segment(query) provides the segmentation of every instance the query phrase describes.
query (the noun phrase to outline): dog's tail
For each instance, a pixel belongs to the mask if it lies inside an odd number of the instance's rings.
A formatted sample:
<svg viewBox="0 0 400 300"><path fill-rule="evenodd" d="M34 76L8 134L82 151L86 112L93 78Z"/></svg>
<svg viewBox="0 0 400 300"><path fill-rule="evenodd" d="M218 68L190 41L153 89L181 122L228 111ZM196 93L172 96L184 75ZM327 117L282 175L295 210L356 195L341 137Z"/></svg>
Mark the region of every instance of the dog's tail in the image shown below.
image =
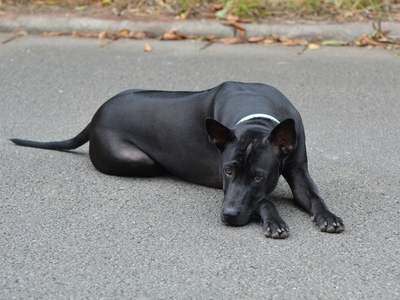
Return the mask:
<svg viewBox="0 0 400 300"><path fill-rule="evenodd" d="M77 135L73 138L68 140L49 142L40 142L28 140L16 139L9 139L15 144L21 146L37 148L45 149L58 150L70 150L78 148L84 144L89 141L89 130L90 124Z"/></svg>

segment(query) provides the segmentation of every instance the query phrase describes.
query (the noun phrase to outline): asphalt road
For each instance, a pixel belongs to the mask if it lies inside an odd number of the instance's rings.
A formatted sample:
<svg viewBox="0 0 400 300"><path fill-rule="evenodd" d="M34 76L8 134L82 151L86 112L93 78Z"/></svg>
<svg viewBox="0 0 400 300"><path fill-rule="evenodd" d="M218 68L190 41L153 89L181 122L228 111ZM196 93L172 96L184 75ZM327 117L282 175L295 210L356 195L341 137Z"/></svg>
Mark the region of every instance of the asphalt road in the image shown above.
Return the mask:
<svg viewBox="0 0 400 300"><path fill-rule="evenodd" d="M400 166L400 58L391 53L374 49L328 48L297 54L301 49L244 45L238 46L214 45L201 51L199 42L150 42L154 52L144 54L142 41L119 41L102 48L96 40L25 37L0 46L0 299L43 298L228 299L400 299L400 200L399 196ZM48 140L71 137L85 126L98 106L115 93L128 88L196 90L211 87L225 80L255 81L272 84L285 93L302 113L306 130L311 172L329 206L345 221L346 231L338 236L319 232L307 215L291 204L289 187L282 182L273 196L281 214L292 230L288 240L265 239L258 223L236 229L222 225L219 216L222 197L221 191L182 182L172 178L139 179L110 177L95 171L88 158L86 145L73 154L15 147L6 138L15 137Z"/></svg>

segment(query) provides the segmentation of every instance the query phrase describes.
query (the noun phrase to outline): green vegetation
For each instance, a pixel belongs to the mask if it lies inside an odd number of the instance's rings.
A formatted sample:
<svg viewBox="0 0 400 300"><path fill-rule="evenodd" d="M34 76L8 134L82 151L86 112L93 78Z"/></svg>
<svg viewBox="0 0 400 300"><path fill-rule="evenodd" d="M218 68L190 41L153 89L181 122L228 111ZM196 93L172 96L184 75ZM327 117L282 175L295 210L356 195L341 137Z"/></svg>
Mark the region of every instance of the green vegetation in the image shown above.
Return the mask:
<svg viewBox="0 0 400 300"><path fill-rule="evenodd" d="M20 5L40 7L51 6L55 6L75 8L75 10L83 10L87 7L93 7L110 8L120 12L125 10L136 13L143 12L151 15L156 14L178 15L184 18L191 17L202 16L222 18L232 15L248 19L255 19L274 16L283 17L341 16L347 18L357 16L377 17L394 12L399 16L400 6L400 0L0 0L0 7L7 5Z"/></svg>
<svg viewBox="0 0 400 300"><path fill-rule="evenodd" d="M267 1L261 0L232 0L231 13L240 17L252 17L257 16L264 15L264 9L267 5Z"/></svg>

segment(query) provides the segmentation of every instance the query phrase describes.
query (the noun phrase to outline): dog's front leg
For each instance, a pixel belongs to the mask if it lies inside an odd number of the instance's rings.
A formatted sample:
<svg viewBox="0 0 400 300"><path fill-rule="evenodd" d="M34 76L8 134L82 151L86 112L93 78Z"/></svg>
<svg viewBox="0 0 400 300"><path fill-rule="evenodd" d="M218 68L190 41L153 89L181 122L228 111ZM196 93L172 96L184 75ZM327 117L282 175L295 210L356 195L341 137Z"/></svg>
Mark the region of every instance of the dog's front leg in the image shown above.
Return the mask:
<svg viewBox="0 0 400 300"><path fill-rule="evenodd" d="M261 204L259 208L259 214L262 220L264 233L265 236L276 239L286 239L289 235L289 229L287 225L283 220L279 214L274 204L269 200L264 200Z"/></svg>
<svg viewBox="0 0 400 300"><path fill-rule="evenodd" d="M296 202L311 215L313 221L323 232L336 233L342 232L344 229L344 225L342 219L331 212L329 210L322 199L319 195L318 190L309 174L307 166L306 164L299 167L294 167L284 171L283 175L291 188L295 202Z"/></svg>

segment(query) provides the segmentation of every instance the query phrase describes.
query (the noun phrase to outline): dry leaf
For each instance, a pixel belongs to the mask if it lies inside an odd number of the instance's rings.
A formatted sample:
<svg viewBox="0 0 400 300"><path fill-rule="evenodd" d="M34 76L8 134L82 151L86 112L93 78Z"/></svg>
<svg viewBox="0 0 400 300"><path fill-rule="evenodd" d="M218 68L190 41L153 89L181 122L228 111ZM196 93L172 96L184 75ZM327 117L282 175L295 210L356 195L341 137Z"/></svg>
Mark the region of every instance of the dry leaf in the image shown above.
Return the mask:
<svg viewBox="0 0 400 300"><path fill-rule="evenodd" d="M94 32L79 32L75 31L70 34L74 37L89 38L98 38L98 33Z"/></svg>
<svg viewBox="0 0 400 300"><path fill-rule="evenodd" d="M112 0L101 0L102 7L103 6L107 6L112 4Z"/></svg>
<svg viewBox="0 0 400 300"><path fill-rule="evenodd" d="M275 39L277 42L284 43L288 41L290 41L288 40L290 39L285 36L281 36L279 37L275 37Z"/></svg>
<svg viewBox="0 0 400 300"><path fill-rule="evenodd" d="M262 36L252 36L254 37L250 37L246 40L250 43L259 43L265 40L266 39Z"/></svg>
<svg viewBox="0 0 400 300"><path fill-rule="evenodd" d="M236 44L241 43L244 41L239 37L225 37L227 38L222 38L217 41L224 43L222 44Z"/></svg>
<svg viewBox="0 0 400 300"><path fill-rule="evenodd" d="M381 36L380 36L376 38L375 39L380 42L383 43L390 43L392 42L387 36L383 35Z"/></svg>
<svg viewBox="0 0 400 300"><path fill-rule="evenodd" d="M220 3L216 3L218 4L211 4L209 8L210 8L210 10L215 12L220 10L224 8L224 5Z"/></svg>
<svg viewBox="0 0 400 300"><path fill-rule="evenodd" d="M276 43L276 40L273 38L265 38L263 42L264 44L268 45Z"/></svg>
<svg viewBox="0 0 400 300"><path fill-rule="evenodd" d="M166 32L162 35L161 40L181 40L186 39L186 36L178 33L176 30L172 30L167 32Z"/></svg>
<svg viewBox="0 0 400 300"><path fill-rule="evenodd" d="M112 7L111 12L116 16L121 16L121 12L119 11L117 7Z"/></svg>
<svg viewBox="0 0 400 300"><path fill-rule="evenodd" d="M226 18L227 21L230 22L237 22L241 19L239 17L231 14L229 14Z"/></svg>
<svg viewBox="0 0 400 300"><path fill-rule="evenodd" d="M241 31L245 32L247 30L237 22L235 21L229 21L221 23L226 26L230 26L239 31Z"/></svg>
<svg viewBox="0 0 400 300"><path fill-rule="evenodd" d="M129 38L134 39L144 39L146 36L145 32L130 32L129 34Z"/></svg>
<svg viewBox="0 0 400 300"><path fill-rule="evenodd" d="M342 41L338 40L325 40L320 43L324 46L343 46L347 45L347 42Z"/></svg>
<svg viewBox="0 0 400 300"><path fill-rule="evenodd" d="M85 5L79 5L81 6L77 6L73 8L78 11L82 11L87 9L87 6Z"/></svg>
<svg viewBox="0 0 400 300"><path fill-rule="evenodd" d="M307 49L310 50L316 50L320 48L320 45L315 43L311 43L307 45Z"/></svg>
<svg viewBox="0 0 400 300"><path fill-rule="evenodd" d="M303 46L307 44L307 41L306 40L298 39L286 39L283 43L282 41L282 45L287 46Z"/></svg>
<svg viewBox="0 0 400 300"><path fill-rule="evenodd" d="M190 16L192 12L192 8L190 6L187 10L179 15L179 19L184 20L185 20Z"/></svg>
<svg viewBox="0 0 400 300"><path fill-rule="evenodd" d="M375 47L383 46L382 44L374 40L368 36L367 35L363 35L357 40L356 40L355 44L360 47L371 46L377 46Z"/></svg>
<svg viewBox="0 0 400 300"><path fill-rule="evenodd" d="M354 12L350 11L346 11L348 12L344 12L344 17L349 18L354 16Z"/></svg>
<svg viewBox="0 0 400 300"><path fill-rule="evenodd" d="M129 38L130 32L128 29L123 29L119 31L118 31L116 35L119 38Z"/></svg>
<svg viewBox="0 0 400 300"><path fill-rule="evenodd" d="M144 52L152 52L153 49L152 48L150 44L149 43L145 43L144 46Z"/></svg>
<svg viewBox="0 0 400 300"><path fill-rule="evenodd" d="M229 14L225 19L229 22L246 23L253 23L254 21L255 20L249 19L247 19L241 18L235 15Z"/></svg>
<svg viewBox="0 0 400 300"><path fill-rule="evenodd" d="M104 32L100 32L98 35L98 39L106 39L107 37L107 32L103 31Z"/></svg>
<svg viewBox="0 0 400 300"><path fill-rule="evenodd" d="M213 35L207 35L209 36L205 36L204 39L206 41L211 41L212 42L216 40L217 38L217 36Z"/></svg>
<svg viewBox="0 0 400 300"><path fill-rule="evenodd" d="M15 34L19 36L27 36L28 34L28 32L24 30L18 30Z"/></svg>
<svg viewBox="0 0 400 300"><path fill-rule="evenodd" d="M69 34L65 32L44 32L40 35L47 37L51 37L64 36Z"/></svg>

